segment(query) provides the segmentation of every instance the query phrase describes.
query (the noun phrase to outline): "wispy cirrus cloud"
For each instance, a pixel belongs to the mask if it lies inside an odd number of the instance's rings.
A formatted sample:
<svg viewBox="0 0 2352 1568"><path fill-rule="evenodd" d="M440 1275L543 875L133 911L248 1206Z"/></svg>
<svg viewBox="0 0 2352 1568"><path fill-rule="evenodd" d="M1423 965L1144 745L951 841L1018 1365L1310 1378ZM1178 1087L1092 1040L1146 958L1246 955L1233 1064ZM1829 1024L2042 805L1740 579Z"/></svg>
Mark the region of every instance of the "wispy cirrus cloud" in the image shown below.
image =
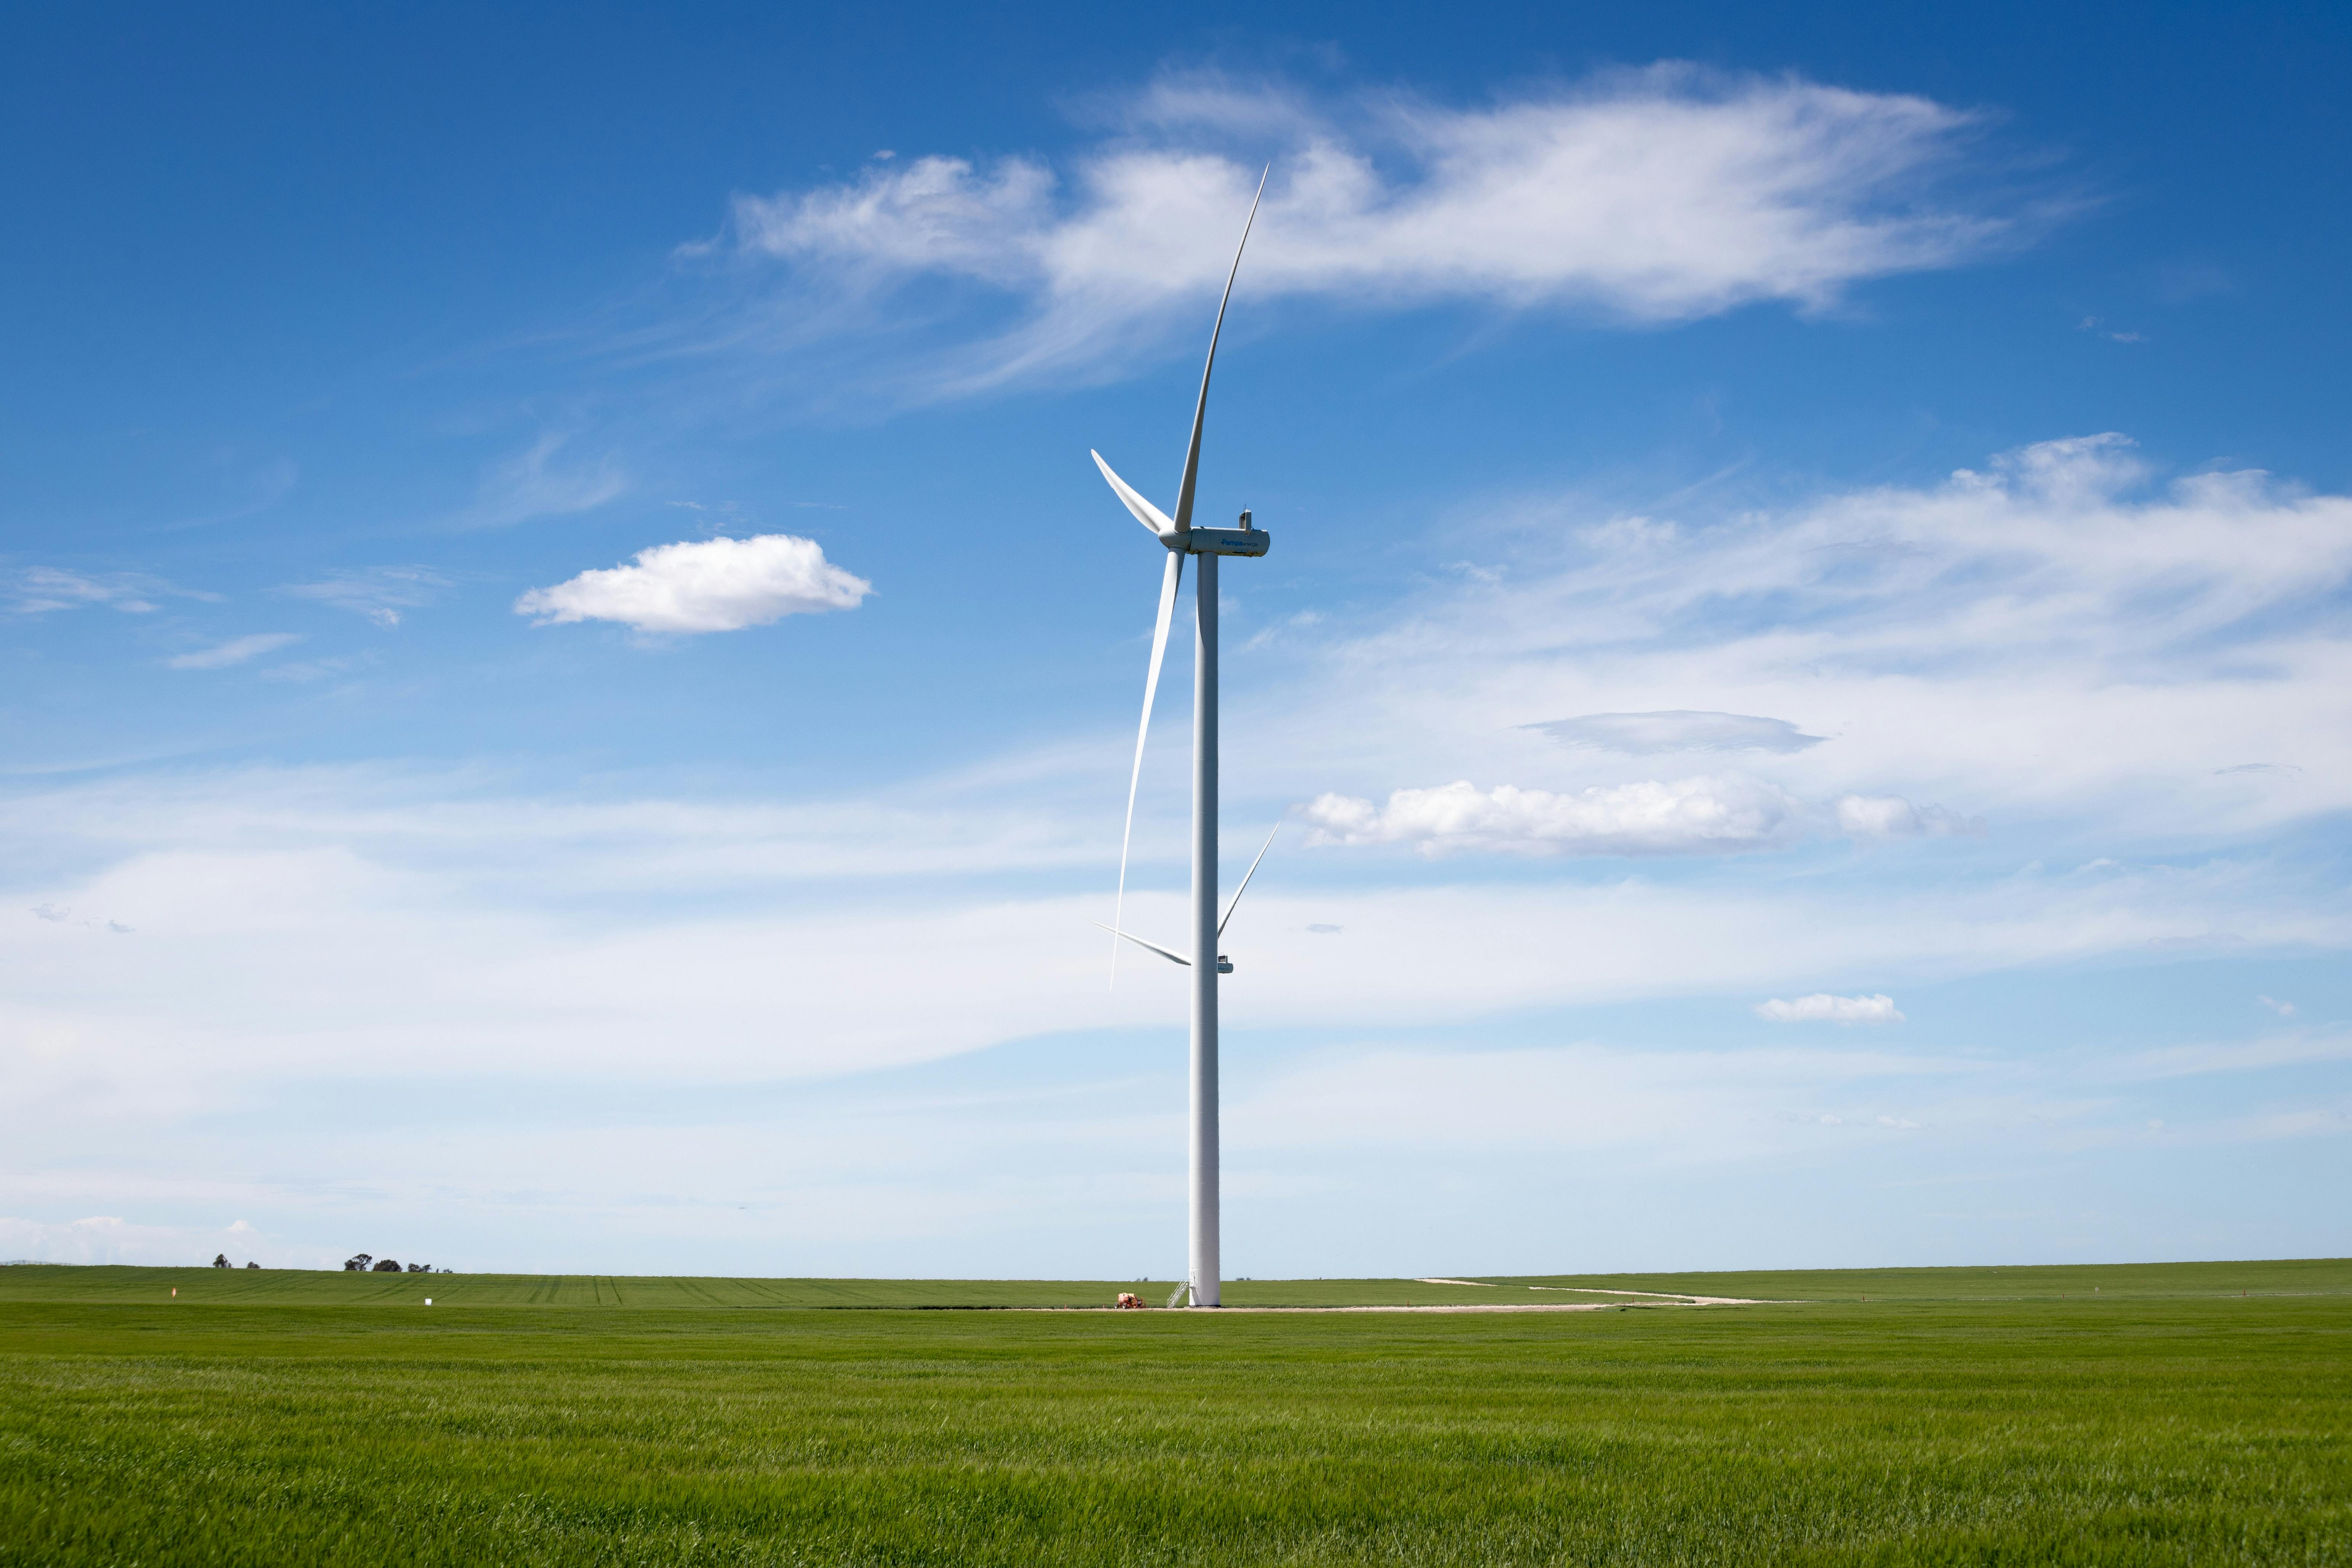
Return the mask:
<svg viewBox="0 0 2352 1568"><path fill-rule="evenodd" d="M1685 752L1730 752L1748 750L1786 754L1822 743L1824 737L1804 733L1795 723L1777 718L1696 710L1669 710L1636 713L1601 713L1523 725L1575 748L1629 755L1643 755Z"/></svg>
<svg viewBox="0 0 2352 1568"><path fill-rule="evenodd" d="M33 566L17 569L0 584L10 612L35 615L78 608L104 607L128 614L150 614L161 608L157 601L168 595L213 600L219 595L179 588L151 574L130 572L89 574L48 566Z"/></svg>
<svg viewBox="0 0 2352 1568"><path fill-rule="evenodd" d="M1965 843L1995 817L2007 829L2068 817L2105 841L2245 832L2352 805L2352 746L2344 742L2352 656L2339 614L2352 579L2352 496L2317 494L2256 471L2199 471L2168 480L2120 434L2037 442L1932 483L1833 490L1781 507L1683 516L1593 515L1573 500L1493 520L1496 566L1435 583L1402 612L1293 644L1302 701L1268 710L1262 744L1321 761L1285 772L1292 800L1330 796L1366 804L1323 826L1362 841L1448 840L1428 780L1477 778L1485 803L1445 797L1499 821L1489 784L1511 785L1511 815L1556 846L1614 837L1535 827L1534 795L1601 803L1659 784L1618 760L1760 740L1741 766L1854 840ZM1793 816L1704 841L1717 848L1769 847L1799 837ZM1403 785L1402 816L1369 805Z"/></svg>
<svg viewBox="0 0 2352 1568"><path fill-rule="evenodd" d="M278 592L358 614L387 629L400 625L403 611L430 605L439 590L450 586L448 579L421 566L380 566L334 573L317 582L283 585Z"/></svg>
<svg viewBox="0 0 2352 1568"><path fill-rule="evenodd" d="M1846 996L1816 993L1792 1000L1774 999L1757 1005L1754 1011L1759 1017L1776 1022L1831 1022L1842 1024L1889 1024L1907 1021L1890 997L1883 994Z"/></svg>
<svg viewBox="0 0 2352 1568"><path fill-rule="evenodd" d="M724 1081L901 1065L1052 1030L1161 1024L1181 1014L1181 973L1147 972L1107 993L1090 917L1101 916L1117 817L1090 833L1066 797L1029 789L979 795L935 785L892 802L569 798L483 793L478 777L365 767L105 778L10 796L0 841L13 867L72 860L80 870L18 877L19 915L0 936L24 982L0 1014L80 1020L90 1043L42 1067L66 1078L100 1058L124 1085L209 1084L231 1067L361 1062L371 1074L489 1070ZM1498 886L1418 877L1384 887L1256 883L1231 933L1247 981L1251 1027L1444 1026L1537 1007L1705 993L1789 996L1789 979L1858 988L1880 976L1946 976L2147 951L2149 943L2225 931L2253 945L2342 947L2351 928L2332 889L2284 887L2257 866L2221 863L2080 878L2042 873L1876 899L1838 880L1530 879ZM142 969L129 992L117 943L69 940L69 918L88 910L137 929ZM1180 894L1129 894L1139 931L1179 929ZM906 985L906 953L923 953L923 984Z"/></svg>
<svg viewBox="0 0 2352 1568"><path fill-rule="evenodd" d="M291 458L281 456L254 463L243 454L230 451L220 453L210 466L214 479L226 492L217 505L162 525L166 532L208 527L255 515L276 506L294 491L299 478L299 465Z"/></svg>
<svg viewBox="0 0 2352 1568"><path fill-rule="evenodd" d="M1033 156L893 158L840 184L738 197L722 237L685 249L690 258L779 265L810 293L793 323L859 302L871 309L914 285L950 283L1016 313L1009 330L974 329L943 375L933 366L927 395L961 395L1028 377L1118 374L1219 286L1262 165L1274 165L1250 247L1250 290L1377 310L1464 302L1506 310L1556 310L1632 325L1693 320L1766 300L1818 310L1868 279L1973 261L2019 238L2021 218L1948 194L1938 181L1964 163L1975 117L1926 99L1659 65L1471 107L1391 93L1319 101L1287 83L1197 75L1168 77L1116 106L1110 132L1060 170Z"/></svg>
<svg viewBox="0 0 2352 1568"><path fill-rule="evenodd" d="M543 431L527 447L495 464L483 479L473 509L458 521L476 528L503 526L545 516L561 516L593 510L627 493L631 480L617 457L609 452L591 457L566 456L573 437L569 431Z"/></svg>
<svg viewBox="0 0 2352 1568"><path fill-rule="evenodd" d="M2352 1060L2352 1033L2338 1028L2267 1036L2249 1040L2211 1041L2136 1051L2107 1060L2102 1070L2118 1081L2273 1068Z"/></svg>
<svg viewBox="0 0 2352 1568"><path fill-rule="evenodd" d="M1988 832L1984 818L1966 816L1937 804L1916 805L1903 796L1867 796L1850 794L1834 802L1834 816L1840 831L1857 839L1887 839L1920 837L1982 837Z"/></svg>
<svg viewBox="0 0 2352 1568"><path fill-rule="evenodd" d="M354 1189L372 1194L371 1246L428 1226L446 1258L451 1167L485 1200L479 1268L511 1262L514 1233L563 1252L643 1246L715 1192L759 1191L795 1215L846 1183L885 1193L891 1214L865 1230L929 1237L943 1203L988 1232L1035 1209L997 1184L973 1200L972 1170L1018 1171L1024 1157L1177 1197L1181 1075L1135 1092L1137 1121L1071 1104L1068 1084L1007 1100L1008 1053L975 1061L964 1098L932 1079L878 1078L811 1110L813 1087L1008 1044L1114 1028L1160 1040L1182 1010L1179 972L1103 988L1096 933L1117 826L1112 755L1097 778L1067 764L819 802L661 794L604 800L500 790L478 772L363 767L106 773L12 795L0 824L23 915L0 924L0 953L25 983L0 1002L0 1026L24 1041L0 1211L45 1216L157 1212L192 1200L349 1251ZM1376 1147L1381 1171L1421 1150L1477 1148L1477 1172L1512 1148L1673 1163L1815 1152L1925 1127L1978 1163L1990 1139L2021 1150L2125 1138L2177 1109L2113 1085L2050 1081L2022 1041L2000 1062L1928 1058L1897 1029L1821 1033L1876 1049L1791 1051L1781 1029L1763 1047L1663 1053L1655 1041L1578 1043L1585 1024L1562 1019L1539 1051L1474 1048L1479 1019L1633 997L1781 997L2118 954L2210 933L2283 949L2352 942L2335 889L2287 885L2250 861L2011 876L1874 893L1850 868L1793 878L1661 875L1453 882L1433 875L1300 887L1328 857L1275 858L1236 921L1235 1024L1268 1045L1306 1029L1315 1050L1252 1062L1233 1082L1229 1126L1253 1182L1282 1150L1327 1176L1335 1145ZM648 1142L551 1197L528 1173L589 1127ZM268 1181L234 1168L230 1117L268 1137L298 1130ZM1139 930L1181 930L1181 896L1158 890L1132 899ZM413 1155L423 1123L470 1142L420 1177ZM109 910L138 937L97 936L40 911ZM551 1125L476 1111L522 1084ZM2317 1136L2328 1126L2295 1115L2213 1137ZM1136 1079L1133 1053L1087 1051L1087 1073ZM711 1258L747 1244L734 1229L691 1243ZM1098 1191L1072 1205L1073 1223L1103 1226ZM777 1183L778 1146L807 1173Z"/></svg>
<svg viewBox="0 0 2352 1568"><path fill-rule="evenodd" d="M214 1251L237 1247L236 1264L251 1260L257 1232L243 1221L222 1228L141 1223L121 1215L100 1215L63 1222L47 1222L15 1216L0 1216L0 1250L36 1260L80 1265L109 1264L179 1265L205 1261ZM266 1253L272 1267L301 1266L324 1267L326 1262L312 1253L299 1254L299 1261L273 1247Z"/></svg>
<svg viewBox="0 0 2352 1568"><path fill-rule="evenodd" d="M232 667L303 640L301 633L268 633L249 635L226 640L208 647L169 658L164 662L169 668L189 670L210 670Z"/></svg>
<svg viewBox="0 0 2352 1568"><path fill-rule="evenodd" d="M2247 618L2298 605L2318 606L2352 579L2352 497L2312 493L2258 470L2199 471L2166 483L2128 437L2112 432L2043 441L1997 454L1980 469L1960 468L1939 483L1833 490L1780 510L1746 510L1723 518L1562 520L1549 532L1556 555L1548 571L1539 547L1515 563L1508 583L1472 584L1455 596L1479 605L1488 647L1521 642L1597 648L1639 637L1708 648L1763 640L1836 660L1823 674L1905 672L1931 678L1991 658L2014 668L2076 651L2107 659L2119 676L2174 669L2272 630ZM1516 613L1498 622L1492 612L1507 602Z"/></svg>

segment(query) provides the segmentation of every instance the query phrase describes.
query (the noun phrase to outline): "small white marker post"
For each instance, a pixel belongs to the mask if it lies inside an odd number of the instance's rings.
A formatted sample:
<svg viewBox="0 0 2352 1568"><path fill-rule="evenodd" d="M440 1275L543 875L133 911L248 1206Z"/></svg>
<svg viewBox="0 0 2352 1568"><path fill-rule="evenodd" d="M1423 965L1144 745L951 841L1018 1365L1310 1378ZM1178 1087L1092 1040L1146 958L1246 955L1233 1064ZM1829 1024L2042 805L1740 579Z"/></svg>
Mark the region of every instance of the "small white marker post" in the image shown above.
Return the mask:
<svg viewBox="0 0 2352 1568"><path fill-rule="evenodd" d="M433 1304L431 1297L424 1299L424 1304L429 1307Z"/></svg>

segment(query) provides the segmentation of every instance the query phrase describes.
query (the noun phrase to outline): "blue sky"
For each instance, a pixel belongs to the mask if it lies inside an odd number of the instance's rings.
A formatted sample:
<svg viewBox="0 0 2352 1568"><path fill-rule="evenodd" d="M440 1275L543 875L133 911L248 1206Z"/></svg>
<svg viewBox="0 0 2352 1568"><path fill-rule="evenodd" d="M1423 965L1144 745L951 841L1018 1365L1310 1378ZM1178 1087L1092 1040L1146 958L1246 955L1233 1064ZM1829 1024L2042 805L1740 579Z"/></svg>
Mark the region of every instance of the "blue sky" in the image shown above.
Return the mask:
<svg viewBox="0 0 2352 1568"><path fill-rule="evenodd" d="M1269 825L1287 824L1234 926L1227 1009L1226 1267L1256 1276L2340 1255L2352 1107L2345 709L2352 688L2347 20L2332 8L1408 8L1292 6L1166 13L407 8L399 16L51 7L20 20L0 70L15 244L0 252L0 605L8 912L0 912L0 1254L319 1266L359 1248L467 1269L1168 1276L1181 1264L1182 994L1165 965L1103 973L1125 771L1160 566L1085 455L1169 503L1214 289L1257 170L1274 169L1229 322L1202 470L1203 516L1253 508L1274 552L1226 571L1228 885ZM1183 880L1185 670L1177 663L1145 773L1131 919L1172 934Z"/></svg>

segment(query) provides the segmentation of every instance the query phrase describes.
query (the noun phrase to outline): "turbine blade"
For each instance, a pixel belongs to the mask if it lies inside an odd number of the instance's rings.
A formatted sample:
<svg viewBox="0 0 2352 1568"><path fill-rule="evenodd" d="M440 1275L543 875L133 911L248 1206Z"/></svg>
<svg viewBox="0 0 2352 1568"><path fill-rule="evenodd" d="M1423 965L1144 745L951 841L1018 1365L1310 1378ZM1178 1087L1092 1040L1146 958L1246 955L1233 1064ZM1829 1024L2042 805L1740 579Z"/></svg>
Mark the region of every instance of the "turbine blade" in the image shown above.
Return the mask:
<svg viewBox="0 0 2352 1568"><path fill-rule="evenodd" d="M1270 168L1269 163L1257 189L1219 307L1196 408L1173 526L1179 531L1187 531L1191 526L1206 403L1218 340L1225 310Z"/></svg>
<svg viewBox="0 0 2352 1568"><path fill-rule="evenodd" d="M1172 530L1175 525L1166 515L1117 475L1098 453L1089 449L1101 472L1116 493L1137 521L1156 535Z"/></svg>
<svg viewBox="0 0 2352 1568"><path fill-rule="evenodd" d="M1147 683L1130 778L1115 907L1114 929L1123 915L1123 895L1131 838L1133 816L1149 726L1167 647L1184 556L1172 551L1168 553L1147 677ZM1115 985L1118 943L1113 942L1111 977Z"/></svg>
<svg viewBox="0 0 2352 1568"><path fill-rule="evenodd" d="M1189 967L1191 963L1189 959L1145 940L1100 922L1089 922L1118 938L1133 942L1164 957L1177 964Z"/></svg>
<svg viewBox="0 0 2352 1568"><path fill-rule="evenodd" d="M1279 831L1280 821L1276 825L1242 879L1218 924L1217 933L1221 937L1251 879Z"/></svg>

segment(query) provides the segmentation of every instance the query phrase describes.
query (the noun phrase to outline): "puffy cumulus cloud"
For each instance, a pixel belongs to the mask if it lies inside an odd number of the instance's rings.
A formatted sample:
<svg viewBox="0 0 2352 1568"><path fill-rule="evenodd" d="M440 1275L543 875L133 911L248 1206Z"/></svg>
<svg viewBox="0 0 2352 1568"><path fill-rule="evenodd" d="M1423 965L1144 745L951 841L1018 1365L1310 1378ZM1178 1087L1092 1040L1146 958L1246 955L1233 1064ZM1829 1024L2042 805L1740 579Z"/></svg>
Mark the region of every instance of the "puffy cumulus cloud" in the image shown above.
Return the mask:
<svg viewBox="0 0 2352 1568"><path fill-rule="evenodd" d="M788 616L856 607L871 590L871 584L828 563L816 542L791 535L773 534L674 543L640 551L632 565L586 572L561 584L525 592L513 605L516 613L535 616L538 626L597 619L621 623L646 632L688 634L734 630L770 623Z"/></svg>
<svg viewBox="0 0 2352 1568"><path fill-rule="evenodd" d="M1794 723L1776 718L1696 710L1664 710L1652 712L1601 713L1524 725L1575 748L1632 755L1642 755L1682 752L1759 751L1777 753L1792 753L1821 743L1824 738L1805 733Z"/></svg>
<svg viewBox="0 0 2352 1568"><path fill-rule="evenodd" d="M1839 830L1855 838L1874 839L1927 837L1982 837L1987 829L1982 817L1967 817L1938 805L1916 805L1902 796L1874 797L1850 794L1835 801L1834 811Z"/></svg>
<svg viewBox="0 0 2352 1568"><path fill-rule="evenodd" d="M1803 802L1756 779L1696 777L1672 782L1646 781L1564 794L1504 785L1483 791L1466 780L1434 788L1395 790L1385 805L1337 794L1324 794L1304 808L1312 845L1412 843L1421 854L1433 857L1461 850L1543 855L1671 855L1733 853L1772 847L1795 837L1807 813Z"/></svg>
<svg viewBox="0 0 2352 1568"><path fill-rule="evenodd" d="M303 640L301 634L286 633L252 634L223 641L209 647L195 650L166 659L166 667L176 669L208 670L232 667Z"/></svg>
<svg viewBox="0 0 2352 1568"><path fill-rule="evenodd" d="M1775 1022L1832 1022L1843 1025L1901 1023L1906 1019L1886 994L1847 996L1816 994L1791 1000L1774 999L1757 1005L1754 1010L1759 1016Z"/></svg>
<svg viewBox="0 0 2352 1568"><path fill-rule="evenodd" d="M877 162L857 179L736 201L726 241L687 249L780 260L863 297L920 278L955 279L1024 301L1023 324L978 350L953 391L1051 369L1131 363L1133 347L1218 287L1268 152L1274 166L1251 245L1247 284L1255 294L1323 297L1370 307L1465 300L1507 308L1563 307L1641 324L1697 318L1764 300L1819 308L1861 279L1958 264L2005 240L2011 222L1925 195L1973 128L1969 115L1924 99L1660 66L1465 109L1391 96L1318 106L1282 86L1197 76L1168 79L1127 103L1115 135L1078 158L1068 184L1041 162L1013 156L982 165L951 155Z"/></svg>

